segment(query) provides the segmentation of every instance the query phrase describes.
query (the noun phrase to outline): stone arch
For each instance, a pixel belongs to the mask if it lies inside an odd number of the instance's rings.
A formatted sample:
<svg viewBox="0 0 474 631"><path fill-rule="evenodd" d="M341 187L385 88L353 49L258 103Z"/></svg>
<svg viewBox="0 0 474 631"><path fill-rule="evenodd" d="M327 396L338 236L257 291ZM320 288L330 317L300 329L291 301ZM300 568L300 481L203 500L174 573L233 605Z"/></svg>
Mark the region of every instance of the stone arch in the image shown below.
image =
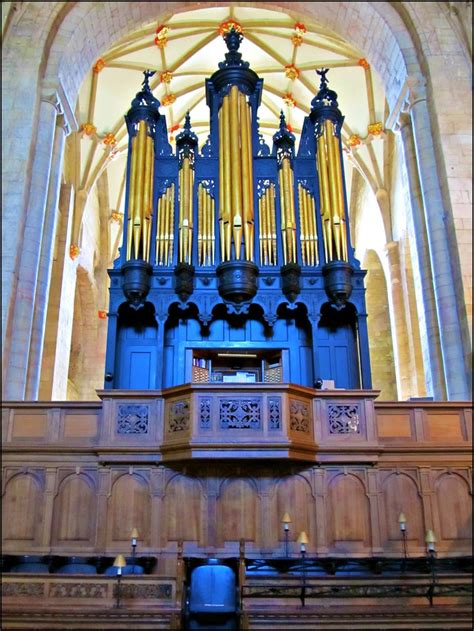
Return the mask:
<svg viewBox="0 0 474 631"><path fill-rule="evenodd" d="M373 384L373 388L381 390L380 398L387 400L397 400L397 393L394 355L391 328L391 316L389 305L387 283L383 267L379 257L375 250L367 250L362 266L367 269L366 286L367 323L369 334L369 345Z"/></svg>

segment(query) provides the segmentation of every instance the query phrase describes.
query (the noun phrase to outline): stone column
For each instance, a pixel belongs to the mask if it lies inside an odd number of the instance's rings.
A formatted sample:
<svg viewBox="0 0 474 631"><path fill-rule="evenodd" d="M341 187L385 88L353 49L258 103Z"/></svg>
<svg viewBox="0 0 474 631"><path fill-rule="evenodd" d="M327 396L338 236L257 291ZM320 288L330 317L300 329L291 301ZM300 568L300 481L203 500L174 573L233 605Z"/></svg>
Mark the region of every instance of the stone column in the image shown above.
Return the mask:
<svg viewBox="0 0 474 631"><path fill-rule="evenodd" d="M42 240L51 167L56 120L57 115L60 111L59 102L53 98L43 97L40 103L35 153L32 166L31 180L25 225L19 264L17 289L14 303L8 364L5 382L5 395L7 399L20 400L25 399L29 350L31 337Z"/></svg>
<svg viewBox="0 0 474 631"><path fill-rule="evenodd" d="M69 256L69 247L72 224L72 214L74 199L74 192L70 184L62 184L58 205L60 217L58 226L55 259L53 263L52 277L46 317L46 329L44 338L41 371L41 379L40 398L44 400L61 400L66 399L73 320L77 262L71 260Z"/></svg>
<svg viewBox="0 0 474 631"><path fill-rule="evenodd" d="M464 295L459 296L456 290L456 271L457 253L450 251L449 232L449 214L452 209L446 208L440 185L429 112L424 91L420 91L410 105L410 110L418 169L422 186L422 194L433 278L433 282L439 326L439 336L444 367L447 398L451 400L469 400L469 392L460 320L458 311L459 305L464 303Z"/></svg>
<svg viewBox="0 0 474 631"><path fill-rule="evenodd" d="M53 148L43 236L42 238L38 277L34 307L33 325L30 345L29 364L27 380L26 399L31 400L38 400L40 380L41 364L45 334L46 318L53 263L53 257L59 213L58 206L62 166L65 138L68 131L68 127L64 120L64 116L57 116Z"/></svg>
<svg viewBox="0 0 474 631"><path fill-rule="evenodd" d="M399 385L399 398L404 400L410 397L417 390L413 387L412 380L414 368L414 362L412 362L412 347L407 326L406 317L406 306L403 291L400 264L400 255L398 242L390 242L386 244L390 275L390 280L391 302L393 307L392 314L394 322L397 361L395 362L398 375L397 382Z"/></svg>
<svg viewBox="0 0 474 631"><path fill-rule="evenodd" d="M421 341L423 360L425 367L427 394L437 399L446 399L444 368L443 365L439 335L438 317L436 309L429 249L426 231L425 218L413 134L409 116L401 114L399 121L399 127L402 137L409 186L415 241L414 253L416 257L422 290L421 296L420 327L425 330L421 336Z"/></svg>

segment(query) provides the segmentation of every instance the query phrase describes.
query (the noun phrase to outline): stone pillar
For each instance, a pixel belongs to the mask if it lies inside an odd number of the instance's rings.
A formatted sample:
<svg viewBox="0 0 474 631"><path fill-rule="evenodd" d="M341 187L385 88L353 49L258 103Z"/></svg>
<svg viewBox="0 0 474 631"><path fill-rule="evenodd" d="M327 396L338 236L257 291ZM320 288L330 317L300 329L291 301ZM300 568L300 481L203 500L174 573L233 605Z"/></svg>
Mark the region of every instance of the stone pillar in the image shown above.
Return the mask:
<svg viewBox="0 0 474 631"><path fill-rule="evenodd" d="M7 399L21 400L25 399L29 351L31 337L41 249L50 175L57 113L60 113L58 101L46 97L41 100L38 119L38 128L35 153L32 166L31 180L23 240L20 246L21 250L11 330L11 338L5 385L5 395Z"/></svg>
<svg viewBox="0 0 474 631"><path fill-rule="evenodd" d="M446 399L444 370L440 345L438 319L434 295L432 274L421 190L411 122L407 115L401 115L399 125L402 137L410 194L415 241L414 249L422 287L421 304L422 309L419 310L420 326L423 330L421 341L423 360L425 367L427 394L437 399Z"/></svg>
<svg viewBox="0 0 474 631"><path fill-rule="evenodd" d="M412 347L406 321L406 306L403 292L401 271L400 264L400 255L398 242L390 242L386 244L390 275L391 302L393 307L392 316L394 323L397 361L395 363L397 374L397 382L399 385L399 399L406 400L417 390L413 387L412 379L414 368L412 354Z"/></svg>
<svg viewBox="0 0 474 631"><path fill-rule="evenodd" d="M74 192L71 185L63 184L59 199L59 210L60 218L58 227L55 260L53 264L52 278L47 311L46 330L44 338L44 347L41 370L41 377L40 398L44 400L64 400L67 396L67 383L74 311L74 304L77 270L77 262L72 261L69 256L69 247L72 224L72 214L74 199Z"/></svg>
<svg viewBox="0 0 474 631"><path fill-rule="evenodd" d="M41 363L45 333L47 309L53 262L53 256L59 212L58 208L61 174L65 139L68 129L63 116L57 117L50 174L44 229L41 246L41 252L38 277L34 307L33 325L30 345L29 364L27 380L26 399L31 400L38 400L40 381Z"/></svg>
<svg viewBox="0 0 474 631"><path fill-rule="evenodd" d="M469 392L460 320L458 311L459 305L464 303L464 296L456 291L456 271L457 253L451 252L448 231L450 227L448 215L452 210L445 207L441 189L432 137L430 118L426 98L426 94L422 91L411 103L410 110L418 169L422 185L422 194L433 278L433 282L439 326L439 336L443 361L447 396L448 400L469 400Z"/></svg>

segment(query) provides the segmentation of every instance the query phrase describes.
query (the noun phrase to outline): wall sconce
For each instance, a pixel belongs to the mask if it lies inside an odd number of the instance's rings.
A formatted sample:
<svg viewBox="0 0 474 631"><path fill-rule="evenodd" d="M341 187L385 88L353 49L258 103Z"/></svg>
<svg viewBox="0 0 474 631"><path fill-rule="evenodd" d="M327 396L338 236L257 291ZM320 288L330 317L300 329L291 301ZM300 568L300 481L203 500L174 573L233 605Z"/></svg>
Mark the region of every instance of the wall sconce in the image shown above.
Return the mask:
<svg viewBox="0 0 474 631"><path fill-rule="evenodd" d="M407 536L406 527L407 521L405 516L403 512L402 511L399 515L398 519L400 530L402 534L403 543L404 559L405 560L406 560L408 555L407 552Z"/></svg>
<svg viewBox="0 0 474 631"><path fill-rule="evenodd" d="M288 557L289 555L289 524L292 523L290 516L288 512L285 512L282 518L282 523L284 524L285 546L285 556Z"/></svg>
<svg viewBox="0 0 474 631"><path fill-rule="evenodd" d="M309 542L308 536L307 535L305 531L302 531L298 537L296 542L300 544L300 548L302 559L304 560L306 552L306 546Z"/></svg>
<svg viewBox="0 0 474 631"><path fill-rule="evenodd" d="M136 571L135 570L135 557L136 553L137 541L139 534L136 528L133 528L131 533L130 535L131 539L132 555L132 572Z"/></svg>
<svg viewBox="0 0 474 631"><path fill-rule="evenodd" d="M123 555L119 554L121 555L117 555L114 561L113 566L117 568L117 579L116 602L116 607L119 608L120 606L121 586L122 568L126 566L126 561Z"/></svg>

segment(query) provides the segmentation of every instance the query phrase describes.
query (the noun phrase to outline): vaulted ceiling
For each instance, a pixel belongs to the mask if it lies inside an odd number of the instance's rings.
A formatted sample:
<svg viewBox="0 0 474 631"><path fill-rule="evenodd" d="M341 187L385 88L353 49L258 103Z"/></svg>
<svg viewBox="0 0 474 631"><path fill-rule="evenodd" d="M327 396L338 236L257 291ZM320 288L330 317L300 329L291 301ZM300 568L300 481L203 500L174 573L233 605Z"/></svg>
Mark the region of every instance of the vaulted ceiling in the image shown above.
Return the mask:
<svg viewBox="0 0 474 631"><path fill-rule="evenodd" d="M155 70L150 86L161 104L160 112L165 113L171 144L182 126L186 112L190 111L192 127L203 145L209 132L209 113L205 100L205 81L217 68L227 49L221 35L223 25L231 19L239 24L245 37L240 49L243 58L264 81L262 104L259 110L260 130L270 148L282 109L293 132L298 138L305 116L309 113L311 100L318 91L319 79L315 70L325 67L330 69L328 76L330 87L337 92L340 109L345 116L343 138L346 154L346 180L349 199L353 166L360 171L374 192L386 188L384 134L383 124L386 117L386 102L381 81L361 52L334 33L314 22L298 22L288 14L259 8L220 6L171 15L166 21L151 24L132 32L97 60L83 84L79 98L77 116L80 128L75 141L75 187L88 195L101 173L107 168L110 206L116 218L123 213L125 168L128 139L124 119L131 101L140 88L144 69Z"/></svg>

